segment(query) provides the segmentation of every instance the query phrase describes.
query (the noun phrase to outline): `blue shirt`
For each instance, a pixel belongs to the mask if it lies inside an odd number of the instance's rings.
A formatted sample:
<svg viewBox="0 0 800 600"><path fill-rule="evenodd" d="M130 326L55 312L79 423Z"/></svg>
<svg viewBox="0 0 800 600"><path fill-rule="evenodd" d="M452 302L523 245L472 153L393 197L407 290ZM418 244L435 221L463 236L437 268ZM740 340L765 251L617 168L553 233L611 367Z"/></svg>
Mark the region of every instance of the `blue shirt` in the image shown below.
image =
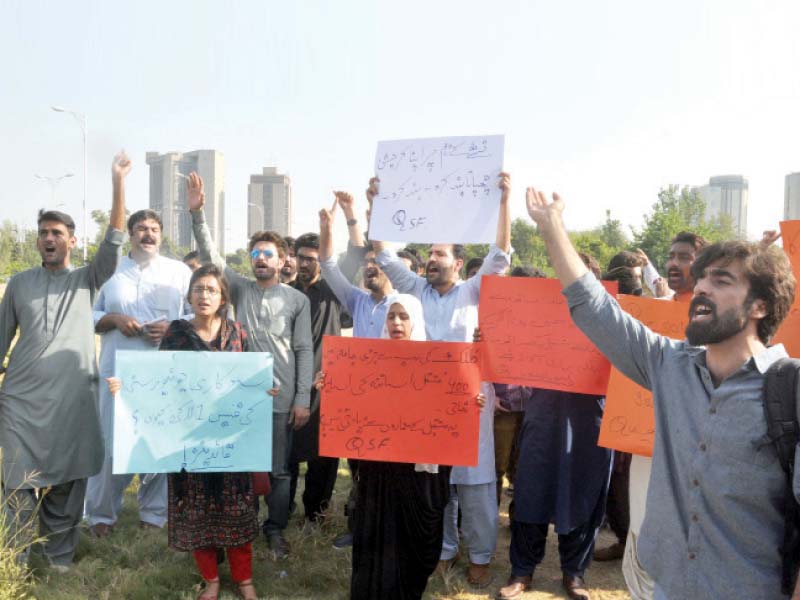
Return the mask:
<svg viewBox="0 0 800 600"><path fill-rule="evenodd" d="M770 347L743 363L740 368L715 387L706 364L706 350L658 335L621 309L617 303L591 274L585 275L564 290L575 323L624 375L653 392L656 426L652 468L644 520L637 548L641 563L668 599L745 598L749 600L771 600L785 597L781 592L781 558L779 552L784 533L783 507L787 481L773 444L767 438L763 401L764 376L771 363L787 354L781 345Z"/></svg>
<svg viewBox="0 0 800 600"><path fill-rule="evenodd" d="M350 283L338 267L333 257L320 262L323 277L340 302L351 316L353 320L353 336L363 338L380 338L388 309L385 297L376 302L370 293Z"/></svg>
<svg viewBox="0 0 800 600"><path fill-rule="evenodd" d="M505 253L493 244L478 273L467 281L460 280L446 293L442 295L429 284L425 278L411 272L400 259L386 248L376 256L376 261L386 274L397 291L414 295L419 299L422 305L425 319L427 340L434 341L472 342L474 330L478 324L478 308L481 279L482 275L501 275L510 267L510 253Z"/></svg>

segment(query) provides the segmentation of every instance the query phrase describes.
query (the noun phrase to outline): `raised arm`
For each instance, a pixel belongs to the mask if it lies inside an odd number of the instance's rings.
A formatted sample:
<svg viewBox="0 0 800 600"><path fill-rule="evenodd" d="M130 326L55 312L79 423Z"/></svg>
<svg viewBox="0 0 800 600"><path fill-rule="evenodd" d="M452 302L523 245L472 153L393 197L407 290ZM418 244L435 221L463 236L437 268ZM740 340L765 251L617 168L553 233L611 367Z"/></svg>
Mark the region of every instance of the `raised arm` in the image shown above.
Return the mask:
<svg viewBox="0 0 800 600"><path fill-rule="evenodd" d="M587 269L568 237L563 221L564 201L554 192L552 202L548 202L543 193L529 187L526 194L526 202L529 215L536 222L543 237L551 264L564 289L572 319L581 330L610 361L616 367L632 380L646 387L651 387L652 366L659 364L672 347L672 343L668 338L658 335L622 309L614 298L606 292L600 283Z"/></svg>
<svg viewBox="0 0 800 600"><path fill-rule="evenodd" d="M219 253L206 223L203 209L205 204L204 183L202 179L196 172L192 172L187 180L187 203L192 219L193 233L198 246L198 251L202 263L211 263L223 270L227 267L224 258Z"/></svg>
<svg viewBox="0 0 800 600"><path fill-rule="evenodd" d="M511 250L511 225L510 204L509 200L511 189L510 175L505 172L500 172L498 186L501 190L501 198L499 208L496 238L496 246L505 253L508 254Z"/></svg>
<svg viewBox="0 0 800 600"><path fill-rule="evenodd" d="M355 296L360 290L351 284L338 267L333 257L334 251L332 237L332 229L335 215L336 201L330 210L322 208L319 213L320 221L320 237L319 260L323 277L330 287L339 301L352 316L355 309Z"/></svg>
<svg viewBox="0 0 800 600"><path fill-rule="evenodd" d="M89 284L95 290L100 288L113 274L116 269L119 257L119 250L124 240L125 222L125 179L131 169L131 161L124 151L120 151L114 158L112 162L112 206L110 214L109 227L90 266L89 275Z"/></svg>
<svg viewBox="0 0 800 600"><path fill-rule="evenodd" d="M563 223L564 202L557 193L553 193L553 202L548 202L544 193L530 186L526 191L526 207L531 218L535 221L544 240L551 264L564 289L588 272L588 270L570 241Z"/></svg>
<svg viewBox="0 0 800 600"><path fill-rule="evenodd" d="M359 269L362 265L365 254L370 249L356 217L355 212L353 196L346 192L336 191L335 193L338 205L342 208L342 211L347 221L348 234L349 238L346 254L339 264L340 270L342 274L349 282L353 282Z"/></svg>

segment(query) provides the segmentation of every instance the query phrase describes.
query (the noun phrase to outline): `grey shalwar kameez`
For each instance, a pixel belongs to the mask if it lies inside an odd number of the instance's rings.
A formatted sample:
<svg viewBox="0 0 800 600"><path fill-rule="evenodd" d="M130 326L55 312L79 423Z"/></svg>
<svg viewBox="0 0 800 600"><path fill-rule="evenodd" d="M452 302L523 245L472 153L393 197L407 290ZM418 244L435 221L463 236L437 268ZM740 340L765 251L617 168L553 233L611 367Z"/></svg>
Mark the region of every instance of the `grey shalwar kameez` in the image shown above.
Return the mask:
<svg viewBox="0 0 800 600"><path fill-rule="evenodd" d="M53 564L69 565L77 542L77 526L82 514L86 478L98 472L103 461L104 451L97 406L98 377L92 307L97 291L114 272L124 232L109 229L91 265L80 268L67 268L53 272L40 266L17 274L9 280L0 308L0 355L5 357L18 330L20 334L11 355L0 393L0 447L2 451L2 483L5 493L17 496L15 521L22 524L32 517L36 504L33 488L52 488L43 498L39 513L41 534L49 536L44 552Z"/></svg>

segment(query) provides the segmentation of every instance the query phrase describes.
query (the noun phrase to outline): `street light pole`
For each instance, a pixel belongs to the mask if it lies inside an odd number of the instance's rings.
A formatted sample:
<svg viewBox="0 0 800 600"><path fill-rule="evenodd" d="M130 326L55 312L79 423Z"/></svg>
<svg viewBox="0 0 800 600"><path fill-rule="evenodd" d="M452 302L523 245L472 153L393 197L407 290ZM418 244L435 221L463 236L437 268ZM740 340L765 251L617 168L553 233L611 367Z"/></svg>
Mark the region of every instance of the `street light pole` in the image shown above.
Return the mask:
<svg viewBox="0 0 800 600"><path fill-rule="evenodd" d="M69 172L57 177L52 177L39 174L35 174L34 177L37 179L48 182L51 188L51 203L54 208L58 206L56 203L56 189L61 180L65 178L73 177L73 173Z"/></svg>
<svg viewBox="0 0 800 600"><path fill-rule="evenodd" d="M79 124L82 132L83 150L83 212L83 260L85 265L87 260L88 244L88 221L87 198L87 162L88 158L87 149L88 125L86 115L79 112L66 109L63 107L54 105L50 108L56 112L61 112L71 114Z"/></svg>

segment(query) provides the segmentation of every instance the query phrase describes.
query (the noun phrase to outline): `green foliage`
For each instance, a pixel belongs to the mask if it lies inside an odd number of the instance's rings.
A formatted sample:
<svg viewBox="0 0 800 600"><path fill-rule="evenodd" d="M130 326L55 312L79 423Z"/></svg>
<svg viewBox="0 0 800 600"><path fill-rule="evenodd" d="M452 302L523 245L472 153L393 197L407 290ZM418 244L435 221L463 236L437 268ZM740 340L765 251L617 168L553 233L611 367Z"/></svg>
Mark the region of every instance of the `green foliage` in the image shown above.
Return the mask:
<svg viewBox="0 0 800 600"><path fill-rule="evenodd" d="M718 219L705 219L705 201L686 187L680 188L674 184L659 191L657 202L653 204L651 213L644 216L644 224L641 230L634 230L634 246L642 249L659 269L662 270L668 254L671 240L680 231L691 231L713 242L736 237L729 217Z"/></svg>
<svg viewBox="0 0 800 600"><path fill-rule="evenodd" d="M539 268L550 276L554 274L549 264L543 240L536 230L535 226L530 220L518 218L512 222L511 233L511 242L515 252L512 256L512 266L531 266Z"/></svg>
<svg viewBox="0 0 800 600"><path fill-rule="evenodd" d="M249 254L246 249L240 248L233 253L226 256L226 260L227 266L243 276L252 277L252 269Z"/></svg>
<svg viewBox="0 0 800 600"><path fill-rule="evenodd" d="M37 234L32 230L21 230L13 223L5 220L0 227L0 279L5 280L15 273L37 266L41 264L41 258L36 246Z"/></svg>

